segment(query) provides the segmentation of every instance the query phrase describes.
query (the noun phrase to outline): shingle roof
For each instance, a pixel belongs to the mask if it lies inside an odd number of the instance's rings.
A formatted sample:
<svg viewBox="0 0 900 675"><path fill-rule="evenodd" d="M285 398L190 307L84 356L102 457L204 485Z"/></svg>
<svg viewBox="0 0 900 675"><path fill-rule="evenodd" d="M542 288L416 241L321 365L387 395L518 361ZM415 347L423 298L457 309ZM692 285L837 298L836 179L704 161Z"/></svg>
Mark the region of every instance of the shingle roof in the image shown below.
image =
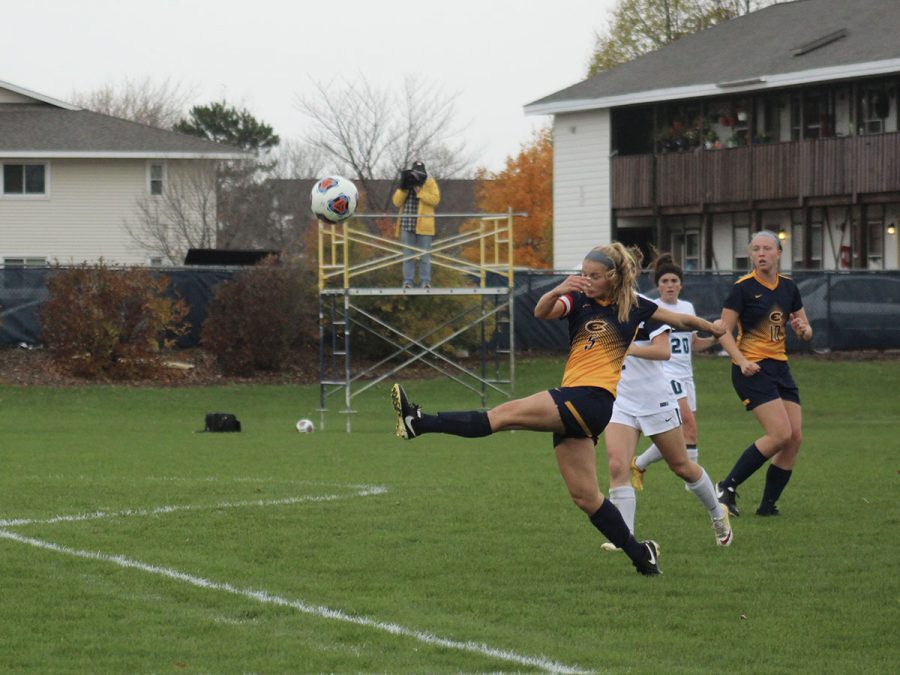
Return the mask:
<svg viewBox="0 0 900 675"><path fill-rule="evenodd" d="M207 157L217 159L234 159L246 156L240 149L188 135L156 128L122 119L85 110L71 110L44 103L0 103L0 156L27 157L86 156L177 158L182 157Z"/></svg>
<svg viewBox="0 0 900 675"><path fill-rule="evenodd" d="M900 72L900 2L893 0L797 0L766 8L685 37L661 49L527 104L526 113L564 112L567 104L581 103L575 110L606 105L589 106L588 102L644 93L643 100L654 100L651 92L683 87L747 82L745 89L766 88L765 77L819 71L818 80L830 69L846 69L850 65L883 63L882 72ZM797 48L843 29L847 34L818 48L794 56ZM675 98L659 94L658 99ZM763 79L754 87L752 80Z"/></svg>

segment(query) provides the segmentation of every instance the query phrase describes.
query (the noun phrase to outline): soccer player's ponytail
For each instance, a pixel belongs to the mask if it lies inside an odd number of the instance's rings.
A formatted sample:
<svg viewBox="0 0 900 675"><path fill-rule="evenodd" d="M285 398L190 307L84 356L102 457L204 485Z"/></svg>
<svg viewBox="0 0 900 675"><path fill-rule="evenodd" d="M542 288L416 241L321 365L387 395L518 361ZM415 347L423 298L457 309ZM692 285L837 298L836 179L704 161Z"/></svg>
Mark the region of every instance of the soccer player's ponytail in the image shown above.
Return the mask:
<svg viewBox="0 0 900 675"><path fill-rule="evenodd" d="M611 287L609 297L618 306L618 319L623 322L627 321L629 315L637 300L636 290L640 267L643 256L639 248L635 247L628 248L619 242L613 242L608 245L598 247L594 249L603 253L613 262L613 267L607 272Z"/></svg>

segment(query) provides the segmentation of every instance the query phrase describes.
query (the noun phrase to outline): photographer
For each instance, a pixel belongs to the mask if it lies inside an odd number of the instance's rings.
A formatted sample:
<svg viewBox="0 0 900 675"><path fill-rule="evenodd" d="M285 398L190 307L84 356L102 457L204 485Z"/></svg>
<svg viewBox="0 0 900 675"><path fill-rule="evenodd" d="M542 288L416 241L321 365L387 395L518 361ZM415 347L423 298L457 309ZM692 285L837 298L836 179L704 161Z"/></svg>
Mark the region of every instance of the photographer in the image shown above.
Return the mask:
<svg viewBox="0 0 900 675"><path fill-rule="evenodd" d="M435 234L435 208L440 201L440 190L434 178L429 177L422 161L415 161L410 168L401 172L400 186L393 194L393 203L399 210L397 221L397 233L402 244L413 248L404 248L403 275L403 288L411 288L414 284L416 267L418 261L418 274L421 287L430 289L431 283L430 249L432 239Z"/></svg>

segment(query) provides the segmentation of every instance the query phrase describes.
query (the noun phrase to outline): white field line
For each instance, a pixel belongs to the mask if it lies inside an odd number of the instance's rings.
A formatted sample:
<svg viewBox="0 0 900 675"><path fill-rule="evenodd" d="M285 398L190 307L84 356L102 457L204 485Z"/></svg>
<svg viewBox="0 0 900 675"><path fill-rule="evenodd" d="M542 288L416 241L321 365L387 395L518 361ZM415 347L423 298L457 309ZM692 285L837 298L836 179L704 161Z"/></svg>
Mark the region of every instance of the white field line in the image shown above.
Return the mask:
<svg viewBox="0 0 900 675"><path fill-rule="evenodd" d="M480 654L492 658L538 669L545 672L579 674L593 672L555 662L541 656L535 657L495 648L472 641L458 641L440 637L430 633L347 613L340 610L282 597L262 590L242 589L227 583L216 582L200 577L121 556L76 549L26 536L4 529L0 529L0 538L30 545L38 548L79 558L111 563L120 567L139 570L208 590L222 591L268 604L288 607L305 614L365 627L416 640L428 645ZM101 511L72 515L61 515L43 519L18 519L0 520L0 528L31 525L77 522L107 518L159 515L183 511L211 510L231 508L287 505L308 502L323 502L352 497L384 494L389 490L382 486L350 485L358 491L350 494L292 497L274 500L256 500L236 502L225 502L213 505L171 505L145 509L130 509L112 512Z"/></svg>
<svg viewBox="0 0 900 675"><path fill-rule="evenodd" d="M146 509L129 509L110 512L100 511L70 515L59 515L44 519L0 519L0 527L13 527L40 524L50 524L87 521L100 519L141 516L151 516L188 511L215 510L253 506L257 507L333 501L340 499L377 495L387 492L387 488L380 486L348 486L356 488L358 492L341 495L327 495L291 497L272 500L257 500L234 502L224 502L212 505L169 505Z"/></svg>
<svg viewBox="0 0 900 675"><path fill-rule="evenodd" d="M0 529L0 537L46 550L83 559L110 563L123 568L138 570L208 590L221 591L267 604L288 607L304 614L361 626L416 640L425 644L444 648L470 652L540 670L545 672L578 674L590 672L549 660L543 657L534 657L496 648L472 641L458 641L440 637L427 632L411 629L397 624L378 621L367 617L348 614L342 611L323 606L309 604L301 600L293 600L261 590L239 588L231 584L216 582L168 568L153 565L119 555L110 555L99 552L80 550L18 534L7 530Z"/></svg>

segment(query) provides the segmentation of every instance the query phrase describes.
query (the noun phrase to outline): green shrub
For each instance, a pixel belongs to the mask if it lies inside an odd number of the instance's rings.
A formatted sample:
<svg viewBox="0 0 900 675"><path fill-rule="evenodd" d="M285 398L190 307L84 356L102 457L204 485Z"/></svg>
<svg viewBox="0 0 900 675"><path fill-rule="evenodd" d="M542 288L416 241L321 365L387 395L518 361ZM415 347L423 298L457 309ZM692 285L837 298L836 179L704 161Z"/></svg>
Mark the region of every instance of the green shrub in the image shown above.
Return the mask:
<svg viewBox="0 0 900 675"><path fill-rule="evenodd" d="M165 371L160 356L160 347L168 347L189 327L183 320L189 309L184 302L168 293L169 279L145 269L112 269L102 261L95 265L83 264L74 268L56 268L48 280L48 298L40 312L43 339L57 364L64 370L80 377L118 379L155 378Z"/></svg>
<svg viewBox="0 0 900 675"><path fill-rule="evenodd" d="M201 335L201 344L214 355L223 371L231 375L250 375L257 370L272 371L281 368L293 349L314 348L318 341L318 305L315 274L296 263L282 264L271 258L256 266L242 271L233 280L219 285L209 306Z"/></svg>

